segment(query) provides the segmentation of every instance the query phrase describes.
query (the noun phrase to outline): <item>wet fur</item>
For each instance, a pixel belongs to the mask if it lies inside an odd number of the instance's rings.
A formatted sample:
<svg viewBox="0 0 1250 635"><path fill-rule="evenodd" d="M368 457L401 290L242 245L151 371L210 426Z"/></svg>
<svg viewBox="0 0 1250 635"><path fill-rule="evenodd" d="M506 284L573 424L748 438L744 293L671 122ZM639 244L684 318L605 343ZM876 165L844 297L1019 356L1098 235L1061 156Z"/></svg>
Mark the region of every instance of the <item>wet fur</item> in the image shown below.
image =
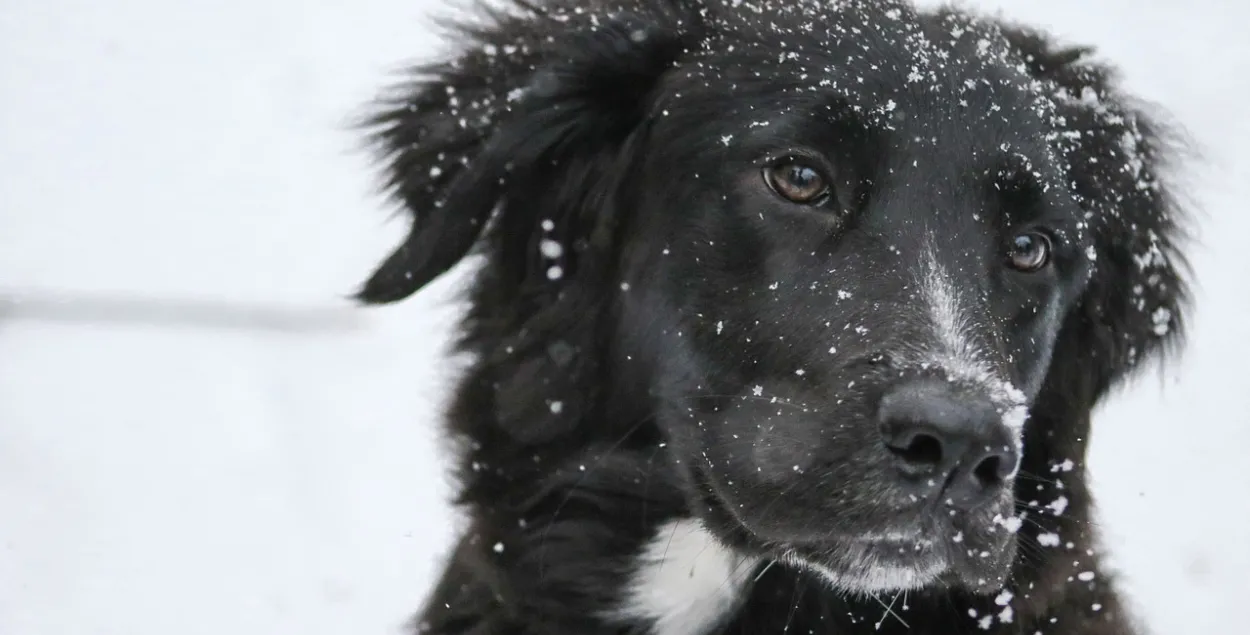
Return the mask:
<svg viewBox="0 0 1250 635"><path fill-rule="evenodd" d="M732 549L739 531L732 521L703 512L688 457L694 441L675 421L673 404L701 404L697 391L736 393L758 376L791 378L809 350L828 348L825 336L803 325L827 321L875 326L865 337L833 336L843 355L858 359L926 342L919 308L892 300L889 255L866 241L840 250L863 275L835 280L853 293L839 301L831 288L793 290L777 306L741 289L759 273L760 228L720 225L693 212L688 224L672 226L671 200L701 210L702 178L739 193L712 158L722 145L715 122L790 116L759 107L769 95L801 94L817 83L765 62L820 42L803 39L804 23L843 20L860 25L863 71L901 84L908 65L884 24L888 8L938 34L965 20L959 12L923 12L895 3L845 3L838 13L805 2L724 4L709 0L554 1L478 12L484 20L455 28L464 49L449 62L422 67L373 107L365 124L381 154L388 187L412 215L413 231L358 293L367 304L400 301L474 252L484 259L469 288L458 348L474 356L445 418L457 447L458 504L472 519L413 629L438 635L650 633L655 625L621 616L641 553L666 523L697 515ZM990 340L991 366L1031 388L1016 500L1029 514L1008 548L1011 597L936 583L898 597L840 592L809 572L760 559L714 633L750 635L781 633L972 633L987 615L989 633L1139 634L1117 597L1113 577L1100 567L1084 461L1094 407L1133 370L1179 344L1185 294L1178 253L1180 211L1165 179L1171 136L1115 86L1111 69L1088 61L1088 50L1062 47L1034 31L982 18L968 24L1007 50L989 63L1033 78L1037 92L1055 98L1063 130L1081 134L1060 142L1055 182L1075 203L1067 223L1084 215L1092 263L1063 282L1062 312L1030 326L1054 341L1032 350ZM885 375L865 364L814 365L804 382L769 384L807 404L814 385L862 402L845 380L862 375L869 386ZM850 436L832 452L828 469L878 479ZM814 519L820 496L800 492L771 510L783 518ZM794 444L779 443L771 460L785 467L809 447L806 424L794 424ZM971 140L991 148L1000 142L954 127L941 133L936 151ZM707 68L761 68L764 75L706 70L692 59L709 38L719 42ZM953 248L962 238L896 224L899 234ZM848 513L817 519L855 533L880 519ZM985 130L1023 130L1025 116L1008 109ZM730 246L728 250L663 242L665 234ZM809 273L797 256L769 266L800 277ZM1140 162L1128 167L1124 135L1132 135ZM870 190L849 206L868 200L912 195ZM989 340L1011 333L991 323L979 331ZM1039 546L1040 534L1061 536L1059 546ZM680 183L669 181L673 166L689 166ZM809 227L786 211L776 223ZM546 238L563 247L557 258L541 246ZM789 335L799 354L776 344ZM849 219L845 235L866 231ZM733 110L735 103L754 106L749 115ZM872 496L868 489L839 496Z"/></svg>

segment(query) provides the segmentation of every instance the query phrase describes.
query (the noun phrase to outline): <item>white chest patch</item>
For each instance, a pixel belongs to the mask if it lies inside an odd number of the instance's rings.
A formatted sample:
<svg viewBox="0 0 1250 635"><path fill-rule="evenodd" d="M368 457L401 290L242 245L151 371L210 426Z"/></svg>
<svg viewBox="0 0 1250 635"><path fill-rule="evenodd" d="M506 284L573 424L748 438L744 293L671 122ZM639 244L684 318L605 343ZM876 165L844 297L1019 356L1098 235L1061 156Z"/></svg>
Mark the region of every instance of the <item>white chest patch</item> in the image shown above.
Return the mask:
<svg viewBox="0 0 1250 635"><path fill-rule="evenodd" d="M621 607L612 617L618 620L651 625L648 635L704 635L728 618L740 601L753 574L757 560L726 548L695 520L683 519L662 525L656 535L640 552Z"/></svg>

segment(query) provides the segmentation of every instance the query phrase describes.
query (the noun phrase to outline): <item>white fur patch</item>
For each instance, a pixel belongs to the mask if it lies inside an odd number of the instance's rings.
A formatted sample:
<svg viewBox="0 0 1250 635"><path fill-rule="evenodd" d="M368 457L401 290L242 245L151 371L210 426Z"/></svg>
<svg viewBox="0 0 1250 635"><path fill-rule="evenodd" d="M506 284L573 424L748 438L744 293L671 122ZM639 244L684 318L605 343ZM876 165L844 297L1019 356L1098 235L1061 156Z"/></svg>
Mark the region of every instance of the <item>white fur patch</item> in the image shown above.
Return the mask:
<svg viewBox="0 0 1250 635"><path fill-rule="evenodd" d="M651 626L650 635L704 635L727 619L742 598L755 568L756 559L738 553L724 546L695 520L683 519L664 524L638 556L636 569L626 590L625 603L611 617L616 620L634 623L643 622Z"/></svg>
<svg viewBox="0 0 1250 635"><path fill-rule="evenodd" d="M981 355L969 334L971 327L957 290L953 286L947 273L930 247L925 254L925 274L922 281L922 288L934 327L938 350L934 351L948 372L961 377L978 377L986 373L985 365L981 360Z"/></svg>
<svg viewBox="0 0 1250 635"><path fill-rule="evenodd" d="M1025 395L1008 381L992 370L970 333L972 326L959 292L953 285L949 276L938 260L932 246L925 250L925 274L921 281L921 286L935 331L936 350L927 351L923 364L934 366L946 372L951 379L969 382L986 390L991 400L1000 408L1003 423L1020 437L1028 414Z"/></svg>
<svg viewBox="0 0 1250 635"><path fill-rule="evenodd" d="M794 568L811 572L839 593L859 593L864 595L886 592L895 592L919 589L932 582L948 568L945 563L937 560L918 567L901 567L882 564L873 558L865 557L861 565L853 568L859 573L851 574L837 571L821 564L808 561L793 554L786 554L781 561Z"/></svg>

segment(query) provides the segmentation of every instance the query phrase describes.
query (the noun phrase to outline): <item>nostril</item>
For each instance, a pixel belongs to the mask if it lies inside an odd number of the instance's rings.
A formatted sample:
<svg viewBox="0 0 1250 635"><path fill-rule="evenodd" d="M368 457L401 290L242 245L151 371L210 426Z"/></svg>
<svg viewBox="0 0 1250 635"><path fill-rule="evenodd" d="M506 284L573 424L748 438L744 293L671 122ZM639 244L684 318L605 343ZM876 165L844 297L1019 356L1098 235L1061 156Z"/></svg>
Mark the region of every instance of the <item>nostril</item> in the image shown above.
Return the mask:
<svg viewBox="0 0 1250 635"><path fill-rule="evenodd" d="M892 453L911 466L918 467L932 468L940 465L943 459L943 444L937 437L931 434L913 429L910 434L905 434L886 443Z"/></svg>
<svg viewBox="0 0 1250 635"><path fill-rule="evenodd" d="M986 452L976 464L973 469L973 477L983 486L994 486L1000 484L1012 475L1016 466L1016 460L1013 452L1006 448L1000 451L996 451L990 448L986 448Z"/></svg>
<svg viewBox="0 0 1250 635"><path fill-rule="evenodd" d="M1000 456L995 455L991 455L984 458L980 463L976 465L973 472L976 479L984 486L990 486L996 484L1002 480L1000 473L1000 467L1003 462Z"/></svg>

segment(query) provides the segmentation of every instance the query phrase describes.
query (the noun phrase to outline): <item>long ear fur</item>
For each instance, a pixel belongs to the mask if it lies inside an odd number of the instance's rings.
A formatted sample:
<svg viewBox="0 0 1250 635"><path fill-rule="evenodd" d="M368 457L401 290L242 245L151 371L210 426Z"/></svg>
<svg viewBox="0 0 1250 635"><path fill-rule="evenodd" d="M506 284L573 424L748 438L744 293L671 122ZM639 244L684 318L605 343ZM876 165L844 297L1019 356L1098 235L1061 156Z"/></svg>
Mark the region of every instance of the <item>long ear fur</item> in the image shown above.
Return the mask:
<svg viewBox="0 0 1250 635"><path fill-rule="evenodd" d="M1090 49L1056 47L1036 32L1014 28L1003 31L1031 74L1053 95L1054 116L1064 131L1058 144L1070 169L1068 175L1094 235L1093 274L1078 306L1064 322L1047 382L1047 393L1086 411L1141 363L1178 348L1182 342L1183 310L1187 304L1186 265L1179 250L1185 219L1168 174L1175 153L1183 149L1180 138L1152 118L1145 108L1116 89L1111 69L1085 60Z"/></svg>
<svg viewBox="0 0 1250 635"><path fill-rule="evenodd" d="M388 184L414 218L410 235L363 286L357 297L368 304L402 300L456 264L476 246L487 260L475 283L460 346L484 357L471 379L475 412L489 399L493 416L520 443L544 443L570 431L584 418L598 391L598 323L588 317L601 313L614 274L617 210L629 204L619 199L630 191L623 185L638 157L659 83L697 34L696 13L677 0L630 1L627 13L596 2L554 0L541 9L514 0L522 9L515 15L492 13L487 25L457 28L469 47L455 62L418 69L418 79L402 87L367 123L386 163Z"/></svg>
<svg viewBox="0 0 1250 635"><path fill-rule="evenodd" d="M577 167L582 161L614 154L643 120L650 90L682 50L683 23L679 0L659 0L637 4L628 15L570 0L560 0L541 8L515 0L519 15L483 8L488 25L451 24L453 34L469 45L455 61L416 68L414 78L383 98L363 122L384 162L386 184L413 217L412 229L405 241L386 259L356 294L365 303L389 303L407 297L456 264L474 247L495 210L505 216L541 213L552 225L563 225L578 201L567 196L541 210L520 196L569 187L568 177L595 178ZM536 232L541 225L537 219L528 226ZM538 252L538 234L530 241Z"/></svg>

